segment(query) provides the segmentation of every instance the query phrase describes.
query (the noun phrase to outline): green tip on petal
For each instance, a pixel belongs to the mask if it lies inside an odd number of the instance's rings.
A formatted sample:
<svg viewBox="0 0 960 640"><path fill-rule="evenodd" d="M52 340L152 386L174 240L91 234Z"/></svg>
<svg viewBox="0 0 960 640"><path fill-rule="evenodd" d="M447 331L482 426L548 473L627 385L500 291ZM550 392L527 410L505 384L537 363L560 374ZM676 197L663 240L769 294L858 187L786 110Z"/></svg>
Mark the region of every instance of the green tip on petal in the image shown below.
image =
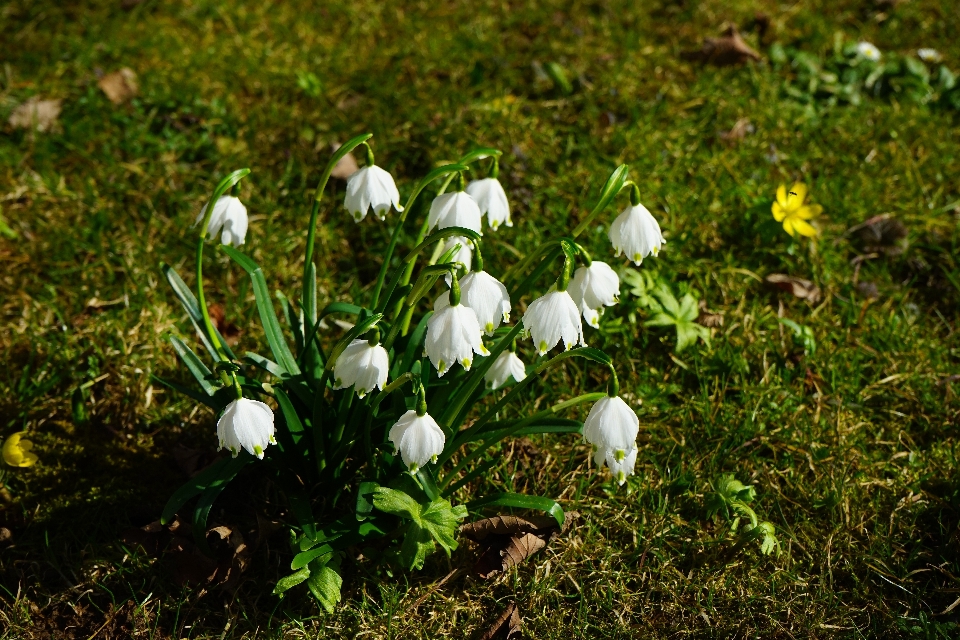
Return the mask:
<svg viewBox="0 0 960 640"><path fill-rule="evenodd" d="M447 367L445 362L442 360L440 360L437 366L438 372L442 372L441 373L445 371Z"/></svg>
<svg viewBox="0 0 960 640"><path fill-rule="evenodd" d="M617 450L615 456L615 460L616 458L617 462L621 462L624 460L626 456L626 452L623 450Z"/></svg>
<svg viewBox="0 0 960 640"><path fill-rule="evenodd" d="M362 399L366 396L367 392L365 389L357 389L357 391L358 397Z"/></svg>
<svg viewBox="0 0 960 640"><path fill-rule="evenodd" d="M415 463L411 463L408 468L409 472L409 473L414 474L416 473L418 469L418 465Z"/></svg>
<svg viewBox="0 0 960 640"><path fill-rule="evenodd" d="M643 258L642 254L638 253L634 255L633 260L634 262L638 264L642 263Z"/></svg>
<svg viewBox="0 0 960 640"><path fill-rule="evenodd" d="M489 333L493 332L494 328L493 324L494 323L490 322L486 324L485 330L488 334Z"/></svg>
<svg viewBox="0 0 960 640"><path fill-rule="evenodd" d="M541 354L545 353L548 351L548 347L546 342L545 341L541 341L539 345L539 350Z"/></svg>
<svg viewBox="0 0 960 640"><path fill-rule="evenodd" d="M235 448L231 447L230 450L232 457L235 458L238 456L238 450Z"/></svg>
<svg viewBox="0 0 960 640"><path fill-rule="evenodd" d="M258 457L262 457L263 455L263 448L258 445L255 445L254 448L255 455Z"/></svg>
<svg viewBox="0 0 960 640"><path fill-rule="evenodd" d="M462 361L462 364L465 370L469 370L471 366L471 359L467 358Z"/></svg>

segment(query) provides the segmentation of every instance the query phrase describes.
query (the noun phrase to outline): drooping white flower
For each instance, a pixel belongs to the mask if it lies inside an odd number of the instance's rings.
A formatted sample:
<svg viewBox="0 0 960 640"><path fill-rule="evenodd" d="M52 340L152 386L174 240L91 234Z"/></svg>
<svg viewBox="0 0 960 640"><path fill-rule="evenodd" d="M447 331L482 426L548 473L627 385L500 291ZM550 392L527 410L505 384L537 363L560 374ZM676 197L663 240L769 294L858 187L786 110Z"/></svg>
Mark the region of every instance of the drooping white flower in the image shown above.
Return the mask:
<svg viewBox="0 0 960 640"><path fill-rule="evenodd" d="M879 61L881 57L881 52L876 46L869 42L865 41L859 41L856 46L856 54L863 58L872 61Z"/></svg>
<svg viewBox="0 0 960 640"><path fill-rule="evenodd" d="M497 178L485 178L472 181L466 186L466 192L476 200L481 213L486 214L489 225L495 232L502 223L508 227L513 227L509 204L504 189Z"/></svg>
<svg viewBox="0 0 960 640"><path fill-rule="evenodd" d="M666 241L663 236L656 220L641 203L626 209L616 218L609 229L608 236L618 256L624 254L637 265L641 264L642 260L649 255L657 256L662 246Z"/></svg>
<svg viewBox="0 0 960 640"><path fill-rule="evenodd" d="M528 307L522 319L525 330L529 332L540 356L545 354L563 340L565 349L569 349L577 345L585 345L579 309L573 299L567 291L552 291L533 301Z"/></svg>
<svg viewBox="0 0 960 640"><path fill-rule="evenodd" d="M932 48L921 48L917 50L918 57L924 61L933 63L942 61L942 55L936 50Z"/></svg>
<svg viewBox="0 0 960 640"><path fill-rule="evenodd" d="M418 416L417 411L410 409L390 429L389 438L399 452L404 464L411 473L431 461L443 452L445 437L437 422L427 413L422 416Z"/></svg>
<svg viewBox="0 0 960 640"><path fill-rule="evenodd" d="M635 443L639 430L639 419L631 407L620 396L612 397L606 396L595 403L584 422L584 438L600 450L605 451L609 450L626 452L635 447Z"/></svg>
<svg viewBox="0 0 960 640"><path fill-rule="evenodd" d="M479 323L475 312L463 304L458 304L440 309L435 308L435 313L428 321L424 349L441 378L455 362L460 362L466 371L471 368L474 353L487 356L489 352L484 345Z"/></svg>
<svg viewBox="0 0 960 640"><path fill-rule="evenodd" d="M481 326L488 336L492 335L502 322L508 322L511 308L509 294L505 286L498 280L484 271L469 273L459 280L462 294L462 303L474 311ZM449 291L440 294L435 303L434 308L438 311L449 306Z"/></svg>
<svg viewBox="0 0 960 640"><path fill-rule="evenodd" d="M360 169L348 179L344 206L353 216L356 222L363 220L371 208L383 220L392 206L398 211L402 211L399 193L393 178L390 173L376 165L369 165Z"/></svg>
<svg viewBox="0 0 960 640"><path fill-rule="evenodd" d="M627 477L633 475L638 451L636 446L628 451L618 451L597 449L593 460L599 468L605 463L618 484L622 486L626 481Z"/></svg>
<svg viewBox="0 0 960 640"><path fill-rule="evenodd" d="M335 390L354 386L358 396L362 398L375 388L382 390L388 378L389 358L386 349L379 344L372 347L366 339L354 339L344 350L336 361L334 368Z"/></svg>
<svg viewBox="0 0 960 640"><path fill-rule="evenodd" d="M492 389L497 389L504 385L512 375L515 382L520 382L526 377L525 366L521 359L513 351L505 350L499 355L485 375L485 379Z"/></svg>
<svg viewBox="0 0 960 640"><path fill-rule="evenodd" d="M612 306L617 303L620 290L618 274L607 264L599 261L592 261L589 267L581 267L576 270L569 284L568 290L571 296L580 309L586 322L594 328L599 328L599 317L603 306Z"/></svg>
<svg viewBox="0 0 960 640"><path fill-rule="evenodd" d="M445 193L435 198L431 205L428 217L428 224L429 230L453 227L463 227L482 234L482 216L476 201L465 191L455 191L450 193Z"/></svg>
<svg viewBox="0 0 960 640"><path fill-rule="evenodd" d="M219 442L219 449L227 448L235 458L242 448L261 460L264 456L264 451L269 444L275 444L274 413L265 403L245 398L240 398L228 404L217 423L217 431Z"/></svg>
<svg viewBox="0 0 960 640"><path fill-rule="evenodd" d="M248 226L248 218L246 206L236 197L227 195L219 198L215 204L207 228L207 236L213 238L222 228L221 243L226 245L237 246L244 244ZM201 223L207 211L207 205L203 205L195 224Z"/></svg>

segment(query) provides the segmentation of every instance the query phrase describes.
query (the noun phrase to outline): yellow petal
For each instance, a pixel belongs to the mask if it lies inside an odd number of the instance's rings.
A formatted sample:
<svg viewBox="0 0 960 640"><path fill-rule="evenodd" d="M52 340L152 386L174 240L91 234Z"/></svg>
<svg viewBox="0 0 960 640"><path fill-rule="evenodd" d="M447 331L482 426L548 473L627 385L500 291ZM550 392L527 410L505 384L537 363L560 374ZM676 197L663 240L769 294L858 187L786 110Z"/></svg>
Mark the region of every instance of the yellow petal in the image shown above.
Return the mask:
<svg viewBox="0 0 960 640"><path fill-rule="evenodd" d="M787 196L786 188L784 184L780 184L777 190L776 200L782 207L786 207L788 201Z"/></svg>
<svg viewBox="0 0 960 640"><path fill-rule="evenodd" d="M789 196L793 199L794 206L800 206L804 201L807 195L808 190L806 185L800 182L796 182L791 189L791 192L797 194Z"/></svg>
<svg viewBox="0 0 960 640"><path fill-rule="evenodd" d="M20 432L11 435L4 443L2 449L2 456L5 463L11 466L20 467L32 466L38 459L37 456L29 451L32 447L32 442L21 439L25 432Z"/></svg>
<svg viewBox="0 0 960 640"><path fill-rule="evenodd" d="M792 237L794 236L794 218L788 216L783 222L783 227L786 232Z"/></svg>
<svg viewBox="0 0 960 640"><path fill-rule="evenodd" d="M772 206L772 211L774 218L778 222L782 222L786 216L786 212L779 202L774 202Z"/></svg>
<svg viewBox="0 0 960 640"><path fill-rule="evenodd" d="M822 206L817 204L812 205L806 205L801 207L796 211L795 215L804 220L809 220L820 215L823 210Z"/></svg>
<svg viewBox="0 0 960 640"><path fill-rule="evenodd" d="M817 237L817 230L805 221L800 219L793 219L793 226L796 231L802 235L808 237Z"/></svg>

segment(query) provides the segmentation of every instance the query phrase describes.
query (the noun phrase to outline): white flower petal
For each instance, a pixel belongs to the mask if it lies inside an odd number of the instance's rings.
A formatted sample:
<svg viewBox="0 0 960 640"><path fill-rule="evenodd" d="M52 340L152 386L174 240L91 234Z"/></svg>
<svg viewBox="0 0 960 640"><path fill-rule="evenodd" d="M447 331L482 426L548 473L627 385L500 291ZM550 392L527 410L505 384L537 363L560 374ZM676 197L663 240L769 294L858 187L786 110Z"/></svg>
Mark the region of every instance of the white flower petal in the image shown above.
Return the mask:
<svg viewBox="0 0 960 640"><path fill-rule="evenodd" d="M608 233L609 238L618 256L624 254L638 266L644 258L652 254L656 256L666 241L663 236L656 220L642 204L626 208L612 223Z"/></svg>
<svg viewBox="0 0 960 640"><path fill-rule="evenodd" d="M476 201L466 192L460 191L443 194L435 198L431 205L428 217L428 226L429 230L453 227L463 227L482 234L482 216Z"/></svg>
<svg viewBox="0 0 960 640"><path fill-rule="evenodd" d="M639 432L639 419L631 407L620 397L603 397L593 406L584 423L584 438L589 442L602 450L627 451L635 447L636 438Z"/></svg>
<svg viewBox="0 0 960 640"><path fill-rule="evenodd" d="M468 371L472 365L474 353L486 356L489 352L483 344L479 323L474 311L462 304L454 306L445 306L436 311L428 322L424 350L441 377L451 368L454 363L459 362ZM440 304L439 299L435 305Z"/></svg>
<svg viewBox="0 0 960 640"><path fill-rule="evenodd" d="M365 218L371 208L382 220L386 215L392 206L398 211L404 210L399 201L399 193L393 178L388 172L376 165L362 167L348 179L344 205L358 223Z"/></svg>
<svg viewBox="0 0 960 640"><path fill-rule="evenodd" d="M235 457L241 448L246 449L250 454L262 459L267 446L274 442L274 415L269 406L261 402L245 398L241 398L231 402L225 409L218 421L217 428L220 449L228 448Z"/></svg>
<svg viewBox="0 0 960 640"><path fill-rule="evenodd" d="M492 389L497 389L503 386L511 376L515 382L520 382L526 377L525 366L521 359L512 351L505 350L501 353L488 370L485 376L485 379Z"/></svg>
<svg viewBox="0 0 960 640"><path fill-rule="evenodd" d="M562 340L567 350L579 344L584 346L583 331L579 309L567 291L552 291L532 302L528 307L522 319L524 329L530 333L535 347L540 355L547 353Z"/></svg>
<svg viewBox="0 0 960 640"><path fill-rule="evenodd" d="M509 321L510 305L509 293L504 285L485 271L471 272L459 280L462 296L460 302L475 311L480 326L487 335L491 336L503 321ZM449 291L439 296L434 305L435 310L439 310L449 306Z"/></svg>
<svg viewBox="0 0 960 640"><path fill-rule="evenodd" d="M434 419L428 414L418 416L416 410L408 410L390 429L389 438L400 454L405 466L412 472L426 464L442 453L445 442L445 435Z"/></svg>
<svg viewBox="0 0 960 640"><path fill-rule="evenodd" d="M246 207L239 199L233 196L221 196L216 202L207 227L207 235L211 238L215 237L222 228L221 244L236 246L244 244L248 226L248 216ZM203 206L195 224L202 222L207 210L207 205Z"/></svg>
<svg viewBox="0 0 960 640"><path fill-rule="evenodd" d="M466 188L466 192L476 200L481 213L486 214L489 226L495 231L501 225L512 227L512 223L509 204L501 183L495 178L486 178L479 180L471 181Z"/></svg>
<svg viewBox="0 0 960 640"><path fill-rule="evenodd" d="M376 388L382 390L387 380L389 368L389 357L387 351L379 344L371 347L366 339L355 339L343 351L334 366L335 389L339 389L354 386L358 395L362 397Z"/></svg>
<svg viewBox="0 0 960 640"><path fill-rule="evenodd" d="M617 303L620 290L619 278L614 270L608 264L598 261L593 261L589 267L579 267L570 282L568 290L574 301L582 311L584 319L589 325L595 328L599 328L599 319L603 306L612 306Z"/></svg>

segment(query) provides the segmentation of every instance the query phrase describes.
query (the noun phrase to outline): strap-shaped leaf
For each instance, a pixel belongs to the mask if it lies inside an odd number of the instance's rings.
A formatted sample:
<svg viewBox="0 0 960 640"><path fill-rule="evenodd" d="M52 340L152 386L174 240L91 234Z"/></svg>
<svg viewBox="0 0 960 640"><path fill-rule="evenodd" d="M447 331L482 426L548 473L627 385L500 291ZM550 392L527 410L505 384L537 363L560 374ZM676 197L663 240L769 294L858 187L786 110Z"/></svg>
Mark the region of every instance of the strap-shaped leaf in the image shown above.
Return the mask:
<svg viewBox="0 0 960 640"><path fill-rule="evenodd" d="M288 491L287 496L291 509L299 522L302 530L305 535L312 539L316 539L318 534L310 502L307 496L301 491Z"/></svg>
<svg viewBox="0 0 960 640"><path fill-rule="evenodd" d="M228 245L220 245L221 249L250 275L261 320L269 346L278 365L289 375L296 376L300 374L300 370L295 359L288 346L281 329L262 270L252 259Z"/></svg>
<svg viewBox="0 0 960 640"><path fill-rule="evenodd" d="M321 374L323 357L318 343L314 339L313 327L318 325L317 301L316 296L317 287L316 268L314 263L307 264L306 279L303 285L303 297L301 304L303 312L303 332L307 335L302 336L303 346L298 357L298 364L308 373L310 380L317 380Z"/></svg>
<svg viewBox="0 0 960 640"><path fill-rule="evenodd" d="M190 318L192 323L208 353L215 353L205 329L202 314L197 300L193 293L173 268L167 264L161 263L161 269L179 301ZM213 329L219 340L225 354L232 360L237 359L223 337L216 328Z"/></svg>
<svg viewBox="0 0 960 640"><path fill-rule="evenodd" d="M175 391L193 399L213 409L215 413L219 413L225 405L218 400L215 396L210 396L204 393L165 379L151 375L151 379Z"/></svg>
<svg viewBox="0 0 960 640"><path fill-rule="evenodd" d="M491 469L503 461L500 457L495 457L486 461L479 465L472 471L459 480L443 490L442 497L448 497L477 478L485 475Z"/></svg>
<svg viewBox="0 0 960 640"><path fill-rule="evenodd" d="M236 458L226 457L216 462L183 485L170 497L161 515L161 524L166 524L170 522L175 514L187 501L205 491L208 487L229 482L243 467L255 458L242 449Z"/></svg>
<svg viewBox="0 0 960 640"><path fill-rule="evenodd" d="M473 501L466 505L469 511L473 511L488 506L501 506L539 510L554 517L559 526L563 526L565 518L564 511L557 502L549 498L538 496L532 496L506 492L493 494Z"/></svg>
<svg viewBox="0 0 960 640"><path fill-rule="evenodd" d="M300 418L295 409L291 400L282 388L278 387L275 390L276 398L280 409L283 414L287 432L289 433L291 444L295 447L293 452L299 450L297 446L305 435L305 429Z"/></svg>
<svg viewBox="0 0 960 640"><path fill-rule="evenodd" d="M169 339L174 348L185 365L201 386L204 392L208 395L212 395L217 391L217 386L211 383L213 374L194 352L181 340L175 336L170 335Z"/></svg>
<svg viewBox="0 0 960 640"><path fill-rule="evenodd" d="M431 310L425 313L416 327L409 337L405 348L400 368L394 372L393 377L396 378L404 372L410 371L418 357L419 353L423 346L428 323L434 312Z"/></svg>
<svg viewBox="0 0 960 640"><path fill-rule="evenodd" d="M244 354L244 360L249 362L255 366L281 379L284 377L284 372L282 368L274 362L258 354L249 351Z"/></svg>

